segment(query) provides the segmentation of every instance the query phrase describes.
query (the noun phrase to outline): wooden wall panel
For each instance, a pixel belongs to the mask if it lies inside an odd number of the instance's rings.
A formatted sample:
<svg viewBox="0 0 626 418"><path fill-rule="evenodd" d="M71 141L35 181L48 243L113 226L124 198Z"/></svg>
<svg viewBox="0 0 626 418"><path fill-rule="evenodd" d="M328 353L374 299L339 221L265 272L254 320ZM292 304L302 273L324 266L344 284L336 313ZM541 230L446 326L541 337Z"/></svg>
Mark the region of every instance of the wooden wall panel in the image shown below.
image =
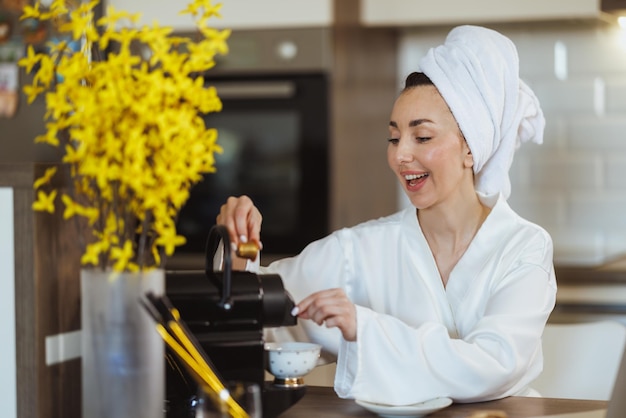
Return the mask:
<svg viewBox="0 0 626 418"><path fill-rule="evenodd" d="M73 220L64 220L62 206L58 204L54 214L35 212L34 219L35 231L33 248L35 263L35 276L37 280L37 291L40 328L38 334L39 341L43 342L47 336L74 331L80 329L80 249L77 225ZM65 362L45 367L45 350L39 350L38 359L43 365L39 370L39 376L42 387L40 411L54 411L56 417L80 417L81 397L80 360ZM46 166L39 165L34 168L36 176L42 175ZM56 186L61 191L67 188L59 182Z"/></svg>
<svg viewBox="0 0 626 418"><path fill-rule="evenodd" d="M335 26L333 30L334 51L331 84L331 130L332 134L331 163L332 192L331 199L331 228L335 229L393 213L397 210L397 181L388 166L386 156L389 116L397 94L397 52L398 32L393 28L364 28L359 26L359 0L335 1Z"/></svg>
<svg viewBox="0 0 626 418"><path fill-rule="evenodd" d="M30 208L32 204L32 185L30 190L20 187L14 187L15 282L16 335L17 407L18 417L22 418L39 417L38 408L40 396L40 389L38 375L38 352L40 348L37 335L37 322L36 287L34 271L32 247L34 229L33 220L34 216Z"/></svg>
<svg viewBox="0 0 626 418"><path fill-rule="evenodd" d="M78 418L81 414L81 396L80 359L49 366L45 365L45 337L80 329L80 307L79 248L77 244L77 231L73 223L64 221L60 209L54 215L32 211L34 195L32 185L35 178L42 174L47 165L25 163L21 164L0 164L0 186L14 188L15 275L16 319L17 406L19 418Z"/></svg>

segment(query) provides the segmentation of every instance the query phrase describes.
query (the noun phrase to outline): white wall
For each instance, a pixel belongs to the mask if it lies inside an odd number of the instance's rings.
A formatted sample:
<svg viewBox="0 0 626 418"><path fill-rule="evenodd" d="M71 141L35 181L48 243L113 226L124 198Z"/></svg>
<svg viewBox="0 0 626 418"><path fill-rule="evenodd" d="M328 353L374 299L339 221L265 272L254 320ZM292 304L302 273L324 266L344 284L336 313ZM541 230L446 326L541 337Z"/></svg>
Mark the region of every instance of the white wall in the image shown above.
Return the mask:
<svg viewBox="0 0 626 418"><path fill-rule="evenodd" d="M0 188L0 341L3 341L0 345L0 403L2 410L2 416L8 418L17 418L16 368L16 359L15 306L14 243L13 220L13 190L9 188Z"/></svg>
<svg viewBox="0 0 626 418"><path fill-rule="evenodd" d="M617 27L597 24L566 24L546 26L534 25L528 26L507 26L493 27L512 39L517 46L520 57L520 75L533 89L541 102L547 121L544 145L524 144L517 153L511 170L512 192L509 202L522 216L541 225L551 233L555 244L555 258L557 262L571 264L591 264L626 252L626 48L625 35ZM407 31L401 40L399 81L416 68L419 61L429 47L442 43L449 28L432 28Z"/></svg>

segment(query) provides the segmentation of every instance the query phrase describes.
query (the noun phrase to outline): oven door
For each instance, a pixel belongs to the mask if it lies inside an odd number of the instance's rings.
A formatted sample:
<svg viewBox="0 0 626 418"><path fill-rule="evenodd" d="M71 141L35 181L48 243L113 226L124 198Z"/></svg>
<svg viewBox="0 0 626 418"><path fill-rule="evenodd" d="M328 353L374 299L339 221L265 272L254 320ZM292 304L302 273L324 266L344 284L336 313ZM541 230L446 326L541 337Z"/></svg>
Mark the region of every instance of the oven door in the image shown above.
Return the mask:
<svg viewBox="0 0 626 418"><path fill-rule="evenodd" d="M289 255L298 253L307 243L328 234L328 197L329 193L328 166L328 80L324 73L307 74L243 76L223 76L205 80L216 87L224 106L221 112L208 114L205 118L207 126L218 130L218 141L224 153L216 155L216 172L207 174L202 182L192 188L189 200L181 211L178 222L178 232L187 238L187 243L176 251L183 254L204 254L207 237L221 206L229 196L249 195L263 214L262 237L265 255Z"/></svg>

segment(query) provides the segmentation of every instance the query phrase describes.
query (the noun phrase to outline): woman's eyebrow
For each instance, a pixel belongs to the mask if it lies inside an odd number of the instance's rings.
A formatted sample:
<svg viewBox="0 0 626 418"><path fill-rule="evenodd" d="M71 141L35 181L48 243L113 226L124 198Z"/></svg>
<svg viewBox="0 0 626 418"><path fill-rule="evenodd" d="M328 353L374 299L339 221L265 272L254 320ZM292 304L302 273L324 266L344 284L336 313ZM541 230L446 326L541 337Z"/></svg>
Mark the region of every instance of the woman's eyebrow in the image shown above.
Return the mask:
<svg viewBox="0 0 626 418"><path fill-rule="evenodd" d="M424 119L419 119L413 120L409 122L409 127L413 127L426 123L434 123L432 120L423 118Z"/></svg>
<svg viewBox="0 0 626 418"><path fill-rule="evenodd" d="M420 119L416 119L409 122L408 126L411 127L415 127L425 123L435 123L431 120L426 118L422 118ZM389 124L390 127L398 128L398 124L394 121L390 121Z"/></svg>
<svg viewBox="0 0 626 418"><path fill-rule="evenodd" d="M418 126L425 123L434 123L432 120L424 118L420 119L418 119L410 121L408 127L413 127ZM394 121L390 121L389 124L390 127L398 128L398 124Z"/></svg>

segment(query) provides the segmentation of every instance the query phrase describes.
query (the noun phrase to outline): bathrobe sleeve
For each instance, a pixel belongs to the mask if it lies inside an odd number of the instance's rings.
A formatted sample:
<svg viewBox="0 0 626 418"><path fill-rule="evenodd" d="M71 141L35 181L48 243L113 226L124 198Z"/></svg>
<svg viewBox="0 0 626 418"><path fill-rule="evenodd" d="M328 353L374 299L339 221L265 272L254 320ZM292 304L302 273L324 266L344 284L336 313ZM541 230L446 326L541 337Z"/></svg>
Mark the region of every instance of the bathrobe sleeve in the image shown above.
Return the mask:
<svg viewBox="0 0 626 418"><path fill-rule="evenodd" d="M556 284L552 262L552 246L549 234L516 216L505 203L495 208L468 250L451 274L447 288L443 286L431 253L418 225L410 212L336 232L306 248L300 256L275 263L266 271L280 274L296 302L319 289L342 287L357 307L357 341L344 341L337 329L328 329L305 320L299 321L308 338L322 344L327 351L338 353L335 389L339 396L389 404L410 404L442 396L450 397L457 402L483 401L525 392L542 368L541 333L555 302Z"/></svg>

